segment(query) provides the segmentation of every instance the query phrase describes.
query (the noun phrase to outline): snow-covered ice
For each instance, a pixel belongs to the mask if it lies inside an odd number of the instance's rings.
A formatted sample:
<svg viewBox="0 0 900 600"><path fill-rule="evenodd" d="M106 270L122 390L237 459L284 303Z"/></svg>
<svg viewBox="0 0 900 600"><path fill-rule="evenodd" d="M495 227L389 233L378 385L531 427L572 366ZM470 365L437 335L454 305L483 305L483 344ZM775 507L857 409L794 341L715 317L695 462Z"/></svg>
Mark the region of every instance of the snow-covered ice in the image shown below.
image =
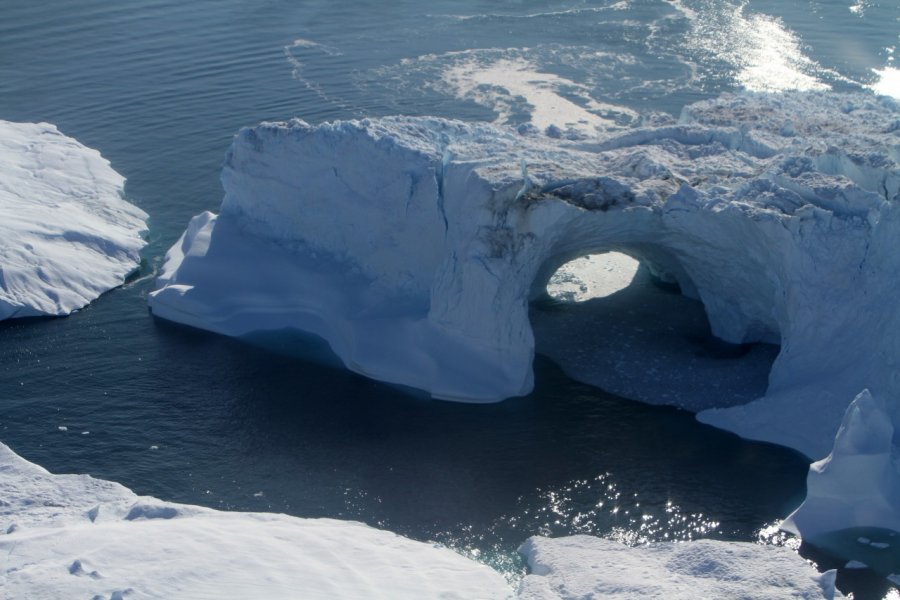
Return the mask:
<svg viewBox="0 0 900 600"><path fill-rule="evenodd" d="M649 598L664 598L671 600L706 598L741 598L749 600L768 600L774 598L830 599L844 597L835 587L835 570L820 574L796 553L786 548L748 543L701 540L686 543L666 542L632 548L613 541L587 536L578 535L556 539L532 537L519 549L527 558L531 572L522 583L518 597L527 600L562 600L590 598L616 600L643 600Z"/></svg>
<svg viewBox="0 0 900 600"><path fill-rule="evenodd" d="M302 519L279 514L225 512L138 496L120 485L83 475L54 475L14 454L7 446L0 444L0 551L5 558L0 571L0 597L45 600L64 598L127 600L187 598L245 599L250 598L375 598L396 599L457 598L461 600L510 598L514 593L502 575L446 548L415 541L358 523L324 519Z"/></svg>
<svg viewBox="0 0 900 600"><path fill-rule="evenodd" d="M45 123L15 123L0 120L0 283L0 320L15 317L65 315L86 305L103 293L123 283L126 276L138 267L146 229L147 214L122 199L124 180L99 153L60 133L55 126Z"/></svg>

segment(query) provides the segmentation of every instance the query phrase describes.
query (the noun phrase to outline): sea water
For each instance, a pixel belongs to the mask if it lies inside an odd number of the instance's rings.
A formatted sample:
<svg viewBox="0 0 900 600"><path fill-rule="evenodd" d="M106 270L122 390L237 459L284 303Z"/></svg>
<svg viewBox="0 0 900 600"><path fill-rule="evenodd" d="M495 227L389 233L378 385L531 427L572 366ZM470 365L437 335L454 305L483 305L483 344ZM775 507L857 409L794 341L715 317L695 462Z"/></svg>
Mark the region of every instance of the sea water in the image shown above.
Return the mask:
<svg viewBox="0 0 900 600"><path fill-rule="evenodd" d="M305 337L239 341L154 320L145 304L166 249L175 242L191 217L220 203L219 170L232 135L243 125L299 117L311 122L393 114L430 115L542 127L561 119L585 128L638 122L641 114L677 113L686 104L733 90L873 89L898 96L896 56L900 11L897 1L655 0L412 1L146 0L113 3L97 0L1 0L0 15L0 119L55 122L61 131L102 152L127 179L126 197L151 214L149 241L141 268L128 283L68 318L0 322L0 439L25 457L55 472L79 472L121 482L141 494L227 509L280 511L300 516L349 518L392 529L415 538L441 541L515 574L521 570L514 548L531 534L593 533L631 542L702 537L753 540L760 529L786 515L803 498L807 461L790 450L741 440L696 422L689 412L637 403L570 380L548 359L537 357L535 393L494 405L476 406L433 401L303 357L322 349Z"/></svg>

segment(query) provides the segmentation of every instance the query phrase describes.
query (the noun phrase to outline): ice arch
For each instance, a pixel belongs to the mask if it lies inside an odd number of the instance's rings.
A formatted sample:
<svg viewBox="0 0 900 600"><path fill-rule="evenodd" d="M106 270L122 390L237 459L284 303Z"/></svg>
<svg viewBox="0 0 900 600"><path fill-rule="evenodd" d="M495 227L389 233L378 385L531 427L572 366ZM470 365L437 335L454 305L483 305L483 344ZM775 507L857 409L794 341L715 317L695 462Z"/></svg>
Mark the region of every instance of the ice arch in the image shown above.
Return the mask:
<svg viewBox="0 0 900 600"><path fill-rule="evenodd" d="M490 402L531 390L534 341L528 318L528 302L560 263L588 252L623 249L677 280L683 290L704 302L714 335L728 341L782 341L766 396L749 405L702 412L698 418L749 437L778 442L816 457L827 453L848 402L863 386L884 397L900 396L900 311L895 310L898 274L900 109L887 98L818 94L728 96L688 107L679 121L614 132L599 140L557 140L534 133L432 118L391 118L310 126L301 121L243 129L234 140L222 176L226 194L218 217L207 212L195 218L170 254L149 305L157 316L232 335L289 328L320 334L350 369L376 378L422 388L439 398ZM900 423L897 402L887 410Z"/></svg>

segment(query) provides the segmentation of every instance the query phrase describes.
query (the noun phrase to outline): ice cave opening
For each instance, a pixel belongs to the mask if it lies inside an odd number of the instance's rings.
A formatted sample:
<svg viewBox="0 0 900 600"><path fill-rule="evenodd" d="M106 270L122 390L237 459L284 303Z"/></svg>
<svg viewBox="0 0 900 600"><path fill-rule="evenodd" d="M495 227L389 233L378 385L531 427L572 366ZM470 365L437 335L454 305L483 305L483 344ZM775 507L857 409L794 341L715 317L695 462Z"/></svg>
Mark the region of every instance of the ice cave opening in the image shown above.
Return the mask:
<svg viewBox="0 0 900 600"><path fill-rule="evenodd" d="M666 255L664 259L671 272L645 259L639 259L640 251L592 251L548 261L535 280L529 314L535 338L535 350L560 365L569 376L621 396L650 403L672 405L696 412L707 408L744 404L765 395L770 371L781 348L768 333L762 342L728 343L713 335L706 310L690 277Z"/></svg>

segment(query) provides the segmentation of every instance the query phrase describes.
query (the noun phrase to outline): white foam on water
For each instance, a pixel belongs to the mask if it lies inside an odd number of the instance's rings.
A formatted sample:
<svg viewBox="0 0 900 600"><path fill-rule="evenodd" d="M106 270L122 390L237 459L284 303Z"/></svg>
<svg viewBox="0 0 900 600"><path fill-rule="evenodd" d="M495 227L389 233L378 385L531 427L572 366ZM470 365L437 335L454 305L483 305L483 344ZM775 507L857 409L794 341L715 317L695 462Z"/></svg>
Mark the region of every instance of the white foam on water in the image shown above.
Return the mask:
<svg viewBox="0 0 900 600"><path fill-rule="evenodd" d="M461 21L465 21L487 19L538 19L551 17L557 17L580 16L585 14L600 13L611 10L624 10L631 7L631 2L628 0L623 0L606 6L592 7L586 7L582 6L552 11L544 11L532 13L519 14L484 13L468 15L457 15L451 14L431 15L429 16L449 18Z"/></svg>
<svg viewBox="0 0 900 600"><path fill-rule="evenodd" d="M630 121L638 119L639 115L631 109L599 101L591 96L590 88L561 76L543 71L533 62L522 57L506 57L486 62L479 55L473 55L447 67L442 76L442 81L447 84L457 97L474 101L495 111L497 115L495 123L506 124L513 122L515 105L523 100L527 105L531 124L543 131L550 127L592 135L599 131L615 128L623 120ZM579 101L569 100L566 95Z"/></svg>
<svg viewBox="0 0 900 600"><path fill-rule="evenodd" d="M522 58L507 58L485 63L474 57L448 67L443 76L443 81L453 89L458 97L471 100L493 109L498 115L495 123L510 123L516 98L523 98L530 108L530 122L542 131L554 125L565 130L573 129L588 135L615 125L615 120L603 115L623 114L636 119L637 114L629 109L600 102L593 99L585 86L555 74L538 71L533 63ZM566 98L559 92L564 88L583 101L583 106Z"/></svg>

